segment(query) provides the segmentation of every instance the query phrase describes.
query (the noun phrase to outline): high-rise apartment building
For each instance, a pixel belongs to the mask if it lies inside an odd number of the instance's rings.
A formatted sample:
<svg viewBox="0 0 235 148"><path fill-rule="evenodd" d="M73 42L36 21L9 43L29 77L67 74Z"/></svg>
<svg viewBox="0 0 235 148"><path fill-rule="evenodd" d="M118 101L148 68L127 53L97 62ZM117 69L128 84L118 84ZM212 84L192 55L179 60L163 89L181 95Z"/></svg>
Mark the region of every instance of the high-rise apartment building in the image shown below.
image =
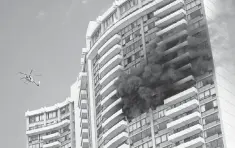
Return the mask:
<svg viewBox="0 0 235 148"><path fill-rule="evenodd" d="M98 17L96 21L91 21L88 26L86 37L86 56L85 63L87 78L87 89L88 95L90 132L89 139L91 148L169 148L232 148L234 144L231 133L235 133L233 120L235 113L233 102L234 63L232 57L234 50L224 47L219 48L213 34L215 29L217 34L224 35L220 40L227 39L224 29L223 31L220 26L216 28L214 24L221 23L217 17L222 11L221 7L224 1L219 0L116 0L113 4L103 15ZM185 72L179 79L175 80L173 84L174 88L182 88L172 93L166 93L163 103L155 109L140 115L132 120L128 121L122 108L122 98L118 97L116 88L114 85L120 74L123 71L130 75L132 67L138 67L143 63L148 62L148 49L153 42L160 46L164 45L164 61L162 65L165 67L173 65L180 71ZM204 49L209 49L209 55L201 59L209 59L214 62L207 71L199 75L194 75L192 71L196 68L196 72L200 73L204 63L197 61L197 65L191 63L191 60L197 53L192 54L188 49L192 46L196 46L197 50ZM201 39L196 44L189 40L190 37ZM226 61L226 57L230 57L230 61ZM222 57L223 62L220 61Z"/></svg>
<svg viewBox="0 0 235 148"><path fill-rule="evenodd" d="M235 67L233 57L235 51L229 44L229 37L227 27L223 17L229 0L116 0L113 4L103 15L98 17L96 21L91 21L88 26L86 37L86 48L82 49L81 68L78 79L71 87L71 97L63 103L53 106L26 113L27 121L28 148L49 148L53 147L78 148L232 148L235 143L232 136L235 131L235 103L234 99ZM173 66L181 75L172 81L171 88L159 89L165 94L161 97L162 103L155 108L128 120L123 105L123 98L119 97L118 90L114 84L119 78L121 71L131 75L134 69L149 63L151 55L148 49L153 48L153 43L157 46L156 50L161 49L163 58L161 67L166 68ZM66 105L70 106L65 116L61 114L63 109ZM207 50L207 54L202 54L201 50ZM201 58L195 62L197 56Z"/></svg>
<svg viewBox="0 0 235 148"><path fill-rule="evenodd" d="M37 110L31 111L27 111L25 114L26 118L26 122L27 148L61 148L76 148L75 141L76 141L75 136L75 124L74 107L74 103L73 99L69 98L67 98L64 102L56 104L56 105L49 107L45 107Z"/></svg>

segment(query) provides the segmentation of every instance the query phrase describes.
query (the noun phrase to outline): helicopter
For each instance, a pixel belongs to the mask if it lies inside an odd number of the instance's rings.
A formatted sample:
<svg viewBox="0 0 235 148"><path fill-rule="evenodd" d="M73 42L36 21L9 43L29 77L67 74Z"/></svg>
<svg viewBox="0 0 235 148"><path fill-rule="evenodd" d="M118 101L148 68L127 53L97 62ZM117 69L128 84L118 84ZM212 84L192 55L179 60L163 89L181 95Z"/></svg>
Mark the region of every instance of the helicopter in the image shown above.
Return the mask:
<svg viewBox="0 0 235 148"><path fill-rule="evenodd" d="M32 76L32 74L33 70L31 70L29 74L23 73L24 72L19 72L19 74L25 75L19 79L21 80L25 80L24 81L25 84L32 83L36 85L36 86L40 86L40 81L36 82L34 80ZM33 75L36 76L42 76L40 75Z"/></svg>

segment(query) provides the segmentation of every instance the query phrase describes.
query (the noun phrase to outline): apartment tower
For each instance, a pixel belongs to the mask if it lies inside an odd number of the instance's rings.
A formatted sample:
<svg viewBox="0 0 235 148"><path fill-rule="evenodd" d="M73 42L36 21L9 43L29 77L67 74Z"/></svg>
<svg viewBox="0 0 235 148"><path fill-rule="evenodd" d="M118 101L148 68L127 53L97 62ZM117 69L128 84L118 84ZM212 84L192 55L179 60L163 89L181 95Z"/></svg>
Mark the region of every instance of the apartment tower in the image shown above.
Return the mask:
<svg viewBox="0 0 235 148"><path fill-rule="evenodd" d="M235 80L233 76L235 72L232 48L218 45L218 34L221 41L228 42L228 34L226 34L226 26L222 24L219 18L223 12L225 1L219 0L116 0L113 4L103 15L98 17L96 21L91 21L88 26L86 37L86 53L85 58L87 95L89 108L89 139L91 148L182 148L232 148L234 144L231 133L235 133L233 120L235 115L233 93ZM164 97L163 103L155 109L140 115L130 121L126 120L122 107L122 98L118 97L116 88L114 86L115 82L119 77L121 71L130 74L133 67L138 67L143 63L148 62L148 48L153 42L159 46L164 44L164 58L167 59L162 65L167 66L176 65L177 70L184 71L184 74L172 84L177 88L184 88ZM189 39L189 37L201 38L197 43L197 48L208 49L211 56L207 57L213 62L211 66L207 71L200 75L195 75L191 73L194 67L190 60L192 56L188 50L192 43Z"/></svg>
<svg viewBox="0 0 235 148"><path fill-rule="evenodd" d="M75 141L75 127L74 106L74 102L71 98L67 98L64 102L56 104L53 106L48 107L44 107L40 109L31 111L27 111L25 114L26 118L26 122L27 148L52 148L56 147L63 148L76 148Z"/></svg>

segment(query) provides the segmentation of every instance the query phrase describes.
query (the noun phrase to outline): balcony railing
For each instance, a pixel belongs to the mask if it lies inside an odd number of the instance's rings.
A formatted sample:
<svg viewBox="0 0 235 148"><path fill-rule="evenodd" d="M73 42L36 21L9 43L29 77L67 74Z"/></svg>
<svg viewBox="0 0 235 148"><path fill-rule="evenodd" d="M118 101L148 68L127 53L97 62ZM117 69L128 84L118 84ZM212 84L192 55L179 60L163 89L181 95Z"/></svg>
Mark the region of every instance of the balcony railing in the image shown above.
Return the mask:
<svg viewBox="0 0 235 148"><path fill-rule="evenodd" d="M185 112L187 112L199 106L199 102L196 98L192 100L183 104L181 104L181 105L171 109L167 111L166 110L166 114L165 112L166 116L171 117L177 116Z"/></svg>
<svg viewBox="0 0 235 148"><path fill-rule="evenodd" d="M204 144L205 142L204 138L200 137L199 137L195 139L192 139L192 140L181 144L173 148L196 148Z"/></svg>
<svg viewBox="0 0 235 148"><path fill-rule="evenodd" d="M120 72L123 70L123 66L119 65L116 66L116 67L111 70L100 80L100 84L104 86L106 85L112 80L119 76Z"/></svg>
<svg viewBox="0 0 235 148"><path fill-rule="evenodd" d="M115 35L111 38L98 50L98 54L102 56L103 55L111 48L121 40L121 36L117 34Z"/></svg>
<svg viewBox="0 0 235 148"><path fill-rule="evenodd" d="M115 67L120 64L120 63L122 60L122 56L118 54L118 55L115 56L110 60L103 66L101 68L99 71L100 77L102 78L110 71Z"/></svg>
<svg viewBox="0 0 235 148"><path fill-rule="evenodd" d="M177 0L173 2L154 12L154 16L161 17L166 17L164 16L168 15L176 10L178 10L178 9L183 7L184 5L184 0Z"/></svg>
<svg viewBox="0 0 235 148"><path fill-rule="evenodd" d="M105 139L105 140L109 140L113 138L119 133L123 131L127 128L127 122L123 120L121 121L115 125L105 132L103 136Z"/></svg>
<svg viewBox="0 0 235 148"><path fill-rule="evenodd" d="M121 45L117 45L119 44L115 45L109 50L99 59L98 63L102 65L106 64L111 58L120 53L121 49L122 49Z"/></svg>
<svg viewBox="0 0 235 148"><path fill-rule="evenodd" d="M191 87L193 88L190 88L186 90L171 97L165 100L164 99L164 104L169 105L169 106L177 103L182 101L195 95L198 93L197 89L195 87Z"/></svg>
<svg viewBox="0 0 235 148"><path fill-rule="evenodd" d="M173 23L174 22L181 19L186 15L186 11L183 9L179 9L181 10L178 10L171 14L166 16L166 17L163 18L155 22L155 26L159 27L163 27Z"/></svg>
<svg viewBox="0 0 235 148"><path fill-rule="evenodd" d="M168 140L171 141L175 142L178 141L182 140L197 134L201 132L202 130L203 132L203 126L199 124L195 125L184 130L173 134L168 137Z"/></svg>
<svg viewBox="0 0 235 148"><path fill-rule="evenodd" d="M114 148L120 145L126 141L128 137L128 133L126 132L122 132L122 133L118 135L109 141L104 147L105 148Z"/></svg>
<svg viewBox="0 0 235 148"><path fill-rule="evenodd" d="M48 144L44 144L43 147L44 148L57 148L61 146L61 143L58 141L54 142Z"/></svg>
<svg viewBox="0 0 235 148"><path fill-rule="evenodd" d="M46 135L41 138L44 140L48 140L55 139L59 137L60 137L60 133L58 131L57 133L49 134L51 135Z"/></svg>
<svg viewBox="0 0 235 148"><path fill-rule="evenodd" d="M32 135L35 135L47 132L47 131L56 130L66 126L70 124L70 120L66 119L67 120L64 120L55 124L47 126L45 126L39 129L30 130L25 133L29 136Z"/></svg>
<svg viewBox="0 0 235 148"><path fill-rule="evenodd" d="M172 129L176 129L184 126L188 124L196 121L200 119L201 117L201 113L197 112L193 112L193 113L187 115L171 122L167 124L167 128Z"/></svg>

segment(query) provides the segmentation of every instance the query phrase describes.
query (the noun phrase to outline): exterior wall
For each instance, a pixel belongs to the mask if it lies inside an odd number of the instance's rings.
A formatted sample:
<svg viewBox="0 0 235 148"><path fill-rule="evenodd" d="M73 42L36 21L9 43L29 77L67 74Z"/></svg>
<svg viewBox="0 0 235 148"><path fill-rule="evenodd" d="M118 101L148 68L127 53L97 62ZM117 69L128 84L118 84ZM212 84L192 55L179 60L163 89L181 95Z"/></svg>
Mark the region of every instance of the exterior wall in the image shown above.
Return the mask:
<svg viewBox="0 0 235 148"><path fill-rule="evenodd" d="M225 148L230 148L234 147L235 143L234 139L233 139L235 131L235 103L234 99L235 93L234 94L235 86L235 62L234 57L235 53L234 46L234 30L233 28L235 15L234 14L234 10L235 6L234 1L230 0L204 0L206 11L207 19L209 27L210 37L213 55L215 67L215 72L216 84L220 109L220 113L222 125L225 144Z"/></svg>

